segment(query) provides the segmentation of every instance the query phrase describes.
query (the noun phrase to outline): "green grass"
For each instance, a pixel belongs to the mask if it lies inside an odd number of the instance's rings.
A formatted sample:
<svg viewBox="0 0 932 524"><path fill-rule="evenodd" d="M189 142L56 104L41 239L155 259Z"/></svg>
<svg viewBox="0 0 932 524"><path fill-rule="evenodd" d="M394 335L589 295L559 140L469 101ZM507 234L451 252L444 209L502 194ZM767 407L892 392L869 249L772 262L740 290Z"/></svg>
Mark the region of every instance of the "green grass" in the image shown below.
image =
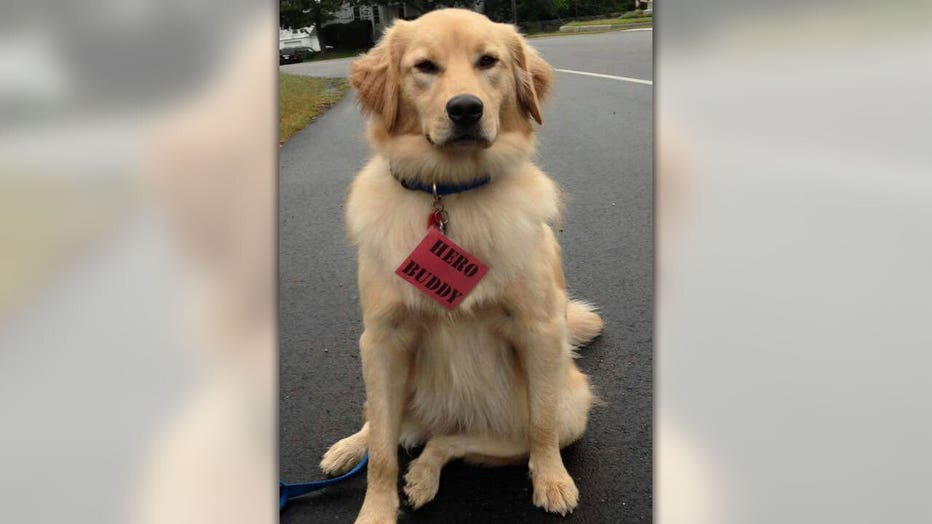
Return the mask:
<svg viewBox="0 0 932 524"><path fill-rule="evenodd" d="M652 25L652 16L645 16L639 11L630 11L616 18L609 18L593 20L568 22L566 25L576 27L597 25L610 27L602 30L579 32L562 32L558 31L529 33L524 35L529 38L536 38L554 36L587 35L602 33L610 31L623 29L630 26L643 26Z"/></svg>
<svg viewBox="0 0 932 524"><path fill-rule="evenodd" d="M616 18L571 22L566 25L573 26L606 25L616 26L620 25L639 24L652 22L652 17L648 16L643 17Z"/></svg>
<svg viewBox="0 0 932 524"><path fill-rule="evenodd" d="M604 30L581 32L562 32L558 31L552 32L530 33L523 35L527 38L532 38L530 39L557 36L570 36L593 35L622 30L629 26L627 24L618 24L610 26L612 27Z"/></svg>
<svg viewBox="0 0 932 524"><path fill-rule="evenodd" d="M333 104L340 100L349 87L345 79L331 78L316 78L286 74L279 74L279 116L280 120L279 133L280 143L284 143L292 135L306 126Z"/></svg>

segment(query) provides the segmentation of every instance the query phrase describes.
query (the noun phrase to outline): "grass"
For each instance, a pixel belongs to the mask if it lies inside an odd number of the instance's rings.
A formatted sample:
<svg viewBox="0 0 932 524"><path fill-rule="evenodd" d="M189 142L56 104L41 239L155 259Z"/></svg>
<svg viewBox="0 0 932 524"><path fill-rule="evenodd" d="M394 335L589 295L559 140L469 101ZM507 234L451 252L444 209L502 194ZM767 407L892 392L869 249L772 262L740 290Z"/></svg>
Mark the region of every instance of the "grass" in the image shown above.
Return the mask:
<svg viewBox="0 0 932 524"><path fill-rule="evenodd" d="M646 27L652 25L652 16L645 16L639 11L630 11L618 17L583 21L575 21L567 23L566 25L575 27L599 25L600 26L609 26L609 28L592 31L578 32L562 32L558 31L530 33L524 35L529 38L536 38L554 36L585 35L597 34L626 28L632 26Z"/></svg>
<svg viewBox="0 0 932 524"><path fill-rule="evenodd" d="M305 127L329 107L341 99L348 87L346 79L330 78L317 78L286 74L279 74L279 138L280 144L284 142L295 133Z"/></svg>
<svg viewBox="0 0 932 524"><path fill-rule="evenodd" d="M526 34L523 36L530 39L557 36L572 36L593 35L622 30L626 28L629 24L624 24L620 25L614 25L608 29L595 31L577 32L562 32L558 31L552 32L543 32Z"/></svg>
<svg viewBox="0 0 932 524"><path fill-rule="evenodd" d="M566 25L573 26L606 25L617 26L621 25L638 24L652 22L652 17L648 16L643 17L616 18L571 22Z"/></svg>
<svg viewBox="0 0 932 524"><path fill-rule="evenodd" d="M525 37L530 39L557 36L570 36L589 35L605 33L612 30L605 30L603 31L595 31L582 33L570 32L562 32L558 31L552 32L546 32L532 33L524 34Z"/></svg>

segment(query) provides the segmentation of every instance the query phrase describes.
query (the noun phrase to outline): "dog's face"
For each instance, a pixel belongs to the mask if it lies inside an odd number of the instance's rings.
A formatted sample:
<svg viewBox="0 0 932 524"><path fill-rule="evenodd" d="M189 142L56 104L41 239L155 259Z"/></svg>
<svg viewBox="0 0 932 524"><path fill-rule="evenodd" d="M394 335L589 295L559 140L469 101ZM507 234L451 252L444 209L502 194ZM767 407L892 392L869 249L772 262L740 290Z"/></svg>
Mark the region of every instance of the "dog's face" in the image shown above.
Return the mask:
<svg viewBox="0 0 932 524"><path fill-rule="evenodd" d="M490 24L452 28L442 23L435 23L415 32L410 39L406 51L399 61L402 99L413 106L417 112L419 126L429 142L440 147L486 147L494 141L498 132L501 109L509 104L513 90L508 88L511 74L509 70L508 49L495 33L496 27Z"/></svg>
<svg viewBox="0 0 932 524"><path fill-rule="evenodd" d="M517 133L529 139L532 131L529 118L541 123L540 101L548 94L551 80L551 69L510 25L493 23L482 15L461 9L446 9L431 12L412 22L398 21L388 30L375 48L351 64L350 81L357 90L359 102L364 112L370 115L383 140L406 136L408 149L413 136L424 143L416 145L448 157L468 155L493 147L504 134Z"/></svg>

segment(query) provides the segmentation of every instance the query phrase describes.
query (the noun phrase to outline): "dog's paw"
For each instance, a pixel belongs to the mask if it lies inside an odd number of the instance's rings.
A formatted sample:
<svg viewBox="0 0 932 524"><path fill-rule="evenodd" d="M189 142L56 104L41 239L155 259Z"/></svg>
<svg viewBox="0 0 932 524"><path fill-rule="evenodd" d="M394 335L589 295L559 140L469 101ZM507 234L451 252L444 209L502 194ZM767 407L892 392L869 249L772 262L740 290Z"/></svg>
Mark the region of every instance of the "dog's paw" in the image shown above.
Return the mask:
<svg viewBox="0 0 932 524"><path fill-rule="evenodd" d="M356 518L355 524L397 524L397 516L393 514L390 515L386 514L361 514Z"/></svg>
<svg viewBox="0 0 932 524"><path fill-rule="evenodd" d="M418 509L433 499L438 491L440 470L428 462L421 459L417 459L409 464L408 470L404 477L405 484L404 491L410 504L413 509Z"/></svg>
<svg viewBox="0 0 932 524"><path fill-rule="evenodd" d="M399 504L397 494L393 492L384 496L375 495L371 493L367 492L363 505L354 524L396 524Z"/></svg>
<svg viewBox="0 0 932 524"><path fill-rule="evenodd" d="M553 470L545 472L532 473L533 495L533 504L551 513L557 513L563 516L574 511L578 503L579 493L574 481L562 466L559 470Z"/></svg>
<svg viewBox="0 0 932 524"><path fill-rule="evenodd" d="M320 469L326 474L330 476L340 475L348 471L361 461L367 450L365 442L354 435L343 439L335 443L324 455L320 464Z"/></svg>

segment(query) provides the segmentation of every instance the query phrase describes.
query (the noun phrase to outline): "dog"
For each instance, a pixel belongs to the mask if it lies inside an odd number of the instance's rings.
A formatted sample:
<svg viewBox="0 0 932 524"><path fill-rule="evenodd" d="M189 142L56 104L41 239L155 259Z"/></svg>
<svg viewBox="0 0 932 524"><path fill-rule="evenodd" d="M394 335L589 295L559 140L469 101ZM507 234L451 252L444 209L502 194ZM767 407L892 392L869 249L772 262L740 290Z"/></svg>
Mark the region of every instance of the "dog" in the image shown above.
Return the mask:
<svg viewBox="0 0 932 524"><path fill-rule="evenodd" d="M578 489L562 463L560 450L582 436L595 396L588 380L574 365L574 349L596 337L604 326L593 305L568 298L554 226L560 221L562 198L556 184L531 162L536 147L531 119L542 124L541 105L551 91L552 69L511 25L494 23L481 14L461 9L444 9L428 13L413 21L396 21L369 52L351 63L349 79L363 113L368 116L367 136L375 154L353 181L345 205L347 235L358 251L358 282L364 329L359 342L366 397L363 428L333 445L322 458L321 469L328 475L343 473L369 453L367 492L356 524L395 523L399 507L397 446L425 446L404 476L404 493L414 510L431 501L437 493L441 468L455 458L486 465L528 463L536 507L565 516L578 504ZM417 285L428 276L404 263L429 233L434 255L442 240L443 259L461 280L481 266L488 269L471 291L458 290L455 308L448 303L455 290L440 298L439 284Z"/></svg>

